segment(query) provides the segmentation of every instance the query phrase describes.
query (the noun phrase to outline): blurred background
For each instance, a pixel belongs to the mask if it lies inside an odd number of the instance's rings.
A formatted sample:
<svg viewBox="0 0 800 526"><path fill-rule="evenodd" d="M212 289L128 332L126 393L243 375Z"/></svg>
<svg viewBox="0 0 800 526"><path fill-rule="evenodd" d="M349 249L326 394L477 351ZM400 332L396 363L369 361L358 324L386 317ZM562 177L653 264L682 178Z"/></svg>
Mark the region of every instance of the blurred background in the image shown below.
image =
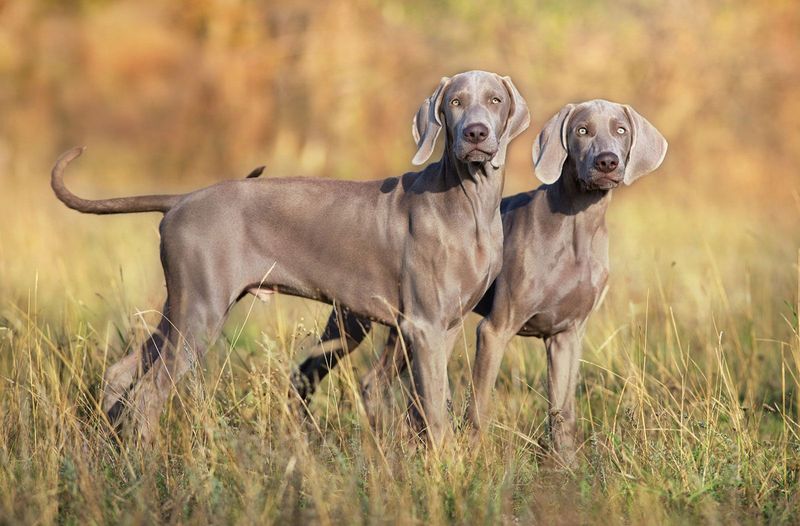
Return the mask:
<svg viewBox="0 0 800 526"><path fill-rule="evenodd" d="M469 69L489 69L512 77L532 107L532 130L515 144L510 173L511 190L531 186L528 148L539 127L566 102L598 97L630 103L659 127L670 141L671 149L663 179L733 197L742 193L773 196L774 183L795 179L797 155L800 150L800 67L800 8L792 0L764 2L727 1L508 1L504 2L348 0L275 2L223 0L160 1L148 0L3 0L0 4L0 171L26 179L46 168L62 150L80 143L93 149L81 168L104 167L104 181L86 179L84 191L126 180L153 187L177 180L192 189L202 181L245 174L255 163L267 163L271 175L301 174L353 179L374 178L408 169L412 148L410 121L421 100L433 90L441 76Z"/></svg>
<svg viewBox="0 0 800 526"><path fill-rule="evenodd" d="M532 127L511 146L506 194L535 187L529 149L541 125L565 103L598 97L631 104L665 134L671 147L660 171L616 193L611 211L612 296L641 310L648 295L660 288L674 307L689 317L723 300L756 311L778 327L796 300L800 161L800 4L794 1L578 1L346 0L277 2L244 0L157 1L153 0L0 0L0 294L11 302L1 307L9 320L15 307L38 297L43 312L61 313L65 303L97 305L110 295L122 303L121 313L160 305L163 292L157 252L157 214L98 219L66 210L50 193L48 177L53 160L67 147L88 145L88 153L69 169L69 184L78 194L94 197L191 190L224 178L241 178L257 165L267 164L266 177L301 175L349 179L380 178L410 170L414 147L410 132L411 117L442 76L470 69L485 69L511 76L532 109ZM716 273L726 295L724 300L709 293Z"/></svg>

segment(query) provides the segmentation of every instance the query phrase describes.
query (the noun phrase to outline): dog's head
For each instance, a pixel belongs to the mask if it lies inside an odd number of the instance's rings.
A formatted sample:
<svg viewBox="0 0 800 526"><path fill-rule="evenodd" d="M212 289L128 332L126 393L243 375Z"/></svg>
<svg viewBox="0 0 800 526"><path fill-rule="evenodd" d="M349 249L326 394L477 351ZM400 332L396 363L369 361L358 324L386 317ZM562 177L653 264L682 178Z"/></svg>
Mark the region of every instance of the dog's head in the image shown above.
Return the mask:
<svg viewBox="0 0 800 526"><path fill-rule="evenodd" d="M527 104L509 78L482 71L468 71L449 78L445 77L431 96L425 100L415 116L411 133L419 147L412 161L416 165L421 165L429 159L442 128L446 129L446 145L458 160L467 163L480 163L491 162L494 168L499 168L505 161L505 150L509 142L527 128L530 118Z"/></svg>
<svg viewBox="0 0 800 526"><path fill-rule="evenodd" d="M657 169L665 157L668 145L666 140L657 129L631 107L602 100L593 100L577 104L568 104L546 123L533 146L533 156L536 176L544 183L551 184L559 178L566 162L571 164L580 187L585 190L608 190L616 187L622 182L628 185L638 178Z"/></svg>

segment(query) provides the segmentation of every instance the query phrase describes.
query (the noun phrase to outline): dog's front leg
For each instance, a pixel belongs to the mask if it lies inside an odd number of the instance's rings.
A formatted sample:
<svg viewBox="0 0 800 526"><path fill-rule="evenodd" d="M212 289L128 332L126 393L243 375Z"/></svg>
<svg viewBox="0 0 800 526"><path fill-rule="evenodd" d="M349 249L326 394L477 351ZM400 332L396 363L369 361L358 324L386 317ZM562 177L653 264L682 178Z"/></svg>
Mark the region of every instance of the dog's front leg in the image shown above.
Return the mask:
<svg viewBox="0 0 800 526"><path fill-rule="evenodd" d="M447 361L450 350L445 348L448 342L452 344L453 340L445 329L422 323L405 320L399 325L405 344L414 358L412 364L412 396L411 413L412 425L420 432L426 432L428 439L435 448L441 446L450 428L447 424L447 404L448 396Z"/></svg>
<svg viewBox="0 0 800 526"><path fill-rule="evenodd" d="M576 463L576 406L575 399L579 368L582 351L583 326L573 326L565 331L550 337L545 340L548 362L548 388L550 433L554 452L565 465L571 467Z"/></svg>

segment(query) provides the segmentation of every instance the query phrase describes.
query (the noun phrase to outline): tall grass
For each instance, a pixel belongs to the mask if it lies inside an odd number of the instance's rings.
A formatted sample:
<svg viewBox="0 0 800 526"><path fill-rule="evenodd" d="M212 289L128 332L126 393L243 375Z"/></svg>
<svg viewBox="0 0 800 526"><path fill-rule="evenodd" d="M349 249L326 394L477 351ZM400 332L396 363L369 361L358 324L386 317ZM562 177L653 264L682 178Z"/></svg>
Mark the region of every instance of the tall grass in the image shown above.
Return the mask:
<svg viewBox="0 0 800 526"><path fill-rule="evenodd" d="M799 523L800 519L800 191L795 164L800 151L796 30L800 12L794 2L481 2L332 1L323 3L201 2L0 0L0 401L0 523L470 523ZM528 148L538 127L565 102L598 96L634 104L671 141L667 162L657 173L615 193L609 214L612 271L609 295L589 323L579 387L580 465L571 471L558 468L546 454L545 354L538 340L515 338L506 354L495 394L496 419L481 442L460 434L438 455L407 436L403 383L386 393L385 419L376 431L368 426L357 393L358 378L381 351L385 330L379 329L323 383L310 408L313 419L301 422L290 409L288 377L306 334L319 334L327 306L279 295L270 305L242 301L226 326L221 341L173 396L154 446L140 449L118 442L98 408L100 382L106 366L145 339L163 299L156 216L93 218L64 210L48 189L47 170L61 148L84 142L91 147L70 173L70 184L82 195L106 195L195 188L212 179L243 176L256 164L268 162L267 176L300 174L372 179L408 169L410 117L441 75L478 66L511 75L531 104L534 126L511 147L507 193L533 187ZM467 402L476 319L469 317L450 366L456 428Z"/></svg>
<svg viewBox="0 0 800 526"><path fill-rule="evenodd" d="M538 340L516 338L509 348L497 387L495 424L480 444L460 435L438 457L422 448L405 433L402 385L387 395L385 423L375 432L368 426L358 400L357 379L381 349L385 331L378 331L324 383L311 405L312 421L300 422L287 405L288 372L297 359L298 342L324 322L325 306L283 296L267 306L242 302L202 369L182 384L164 416L161 436L153 447L140 450L118 443L98 409L99 382L106 365L143 340L162 298L154 218L83 218L58 207L36 206L41 196L25 198L23 192L4 194L2 205L23 209L3 229L0 377L0 516L4 522L301 522L495 523L519 520L563 523L621 521L797 522L800 466L800 338L797 319L798 231L775 231L771 218L736 210L709 215L704 201L669 202L655 187L639 193L619 190L611 206L612 290L592 320L586 342L579 395L581 463L573 472L555 469L541 448L546 441L545 356ZM474 320L469 318L450 369L457 426L469 387ZM659 186L655 175L643 185Z"/></svg>

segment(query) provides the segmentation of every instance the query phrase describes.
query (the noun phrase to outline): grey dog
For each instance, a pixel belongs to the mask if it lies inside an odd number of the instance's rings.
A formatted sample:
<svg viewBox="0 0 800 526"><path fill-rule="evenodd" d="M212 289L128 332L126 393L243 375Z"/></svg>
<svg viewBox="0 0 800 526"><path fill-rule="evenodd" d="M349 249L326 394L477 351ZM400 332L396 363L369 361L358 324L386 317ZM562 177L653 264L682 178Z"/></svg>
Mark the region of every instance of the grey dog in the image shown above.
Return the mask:
<svg viewBox="0 0 800 526"><path fill-rule="evenodd" d="M575 394L582 339L588 317L604 297L608 273L608 238L605 216L611 197L611 190L623 182L627 185L658 168L666 155L667 142L657 129L630 106L597 100L567 105L545 125L532 149L537 176L544 184L537 189L502 199L501 210L504 234L503 269L474 310L485 317L479 325L473 379L474 393L466 416L478 431L486 426L491 394L505 348L514 335L539 337L545 341L547 351L550 431L554 449L568 464L574 462L576 421ZM371 327L369 322L342 308L331 315L322 336L296 374L295 386L302 397L310 396L317 384L345 353L359 345ZM383 355L361 383L368 411L374 412L375 394L385 391L386 383L406 366L405 352L397 345L396 333L391 333Z"/></svg>
<svg viewBox="0 0 800 526"><path fill-rule="evenodd" d="M482 71L471 71L442 79L436 90L421 106L412 125L418 148L412 162L419 166L428 160L442 129L446 133L443 157L420 172L375 181L357 182L307 178L248 179L224 182L183 195L161 195L88 200L75 196L63 184L63 172L68 163L83 153L79 147L63 154L52 170L52 187L60 200L77 211L99 214L161 212L161 257L168 295L157 334L146 345L117 362L106 371L103 408L113 420L128 412L132 432L146 440L157 430L158 417L173 386L214 342L231 307L248 292L261 297L276 291L345 306L362 318L396 326L416 356L413 374L416 389L412 405L413 422L437 445L446 434L446 362L460 319L477 303L499 272L502 264L502 226L499 210L503 186L506 149L510 141L529 126L528 106L509 78Z"/></svg>

